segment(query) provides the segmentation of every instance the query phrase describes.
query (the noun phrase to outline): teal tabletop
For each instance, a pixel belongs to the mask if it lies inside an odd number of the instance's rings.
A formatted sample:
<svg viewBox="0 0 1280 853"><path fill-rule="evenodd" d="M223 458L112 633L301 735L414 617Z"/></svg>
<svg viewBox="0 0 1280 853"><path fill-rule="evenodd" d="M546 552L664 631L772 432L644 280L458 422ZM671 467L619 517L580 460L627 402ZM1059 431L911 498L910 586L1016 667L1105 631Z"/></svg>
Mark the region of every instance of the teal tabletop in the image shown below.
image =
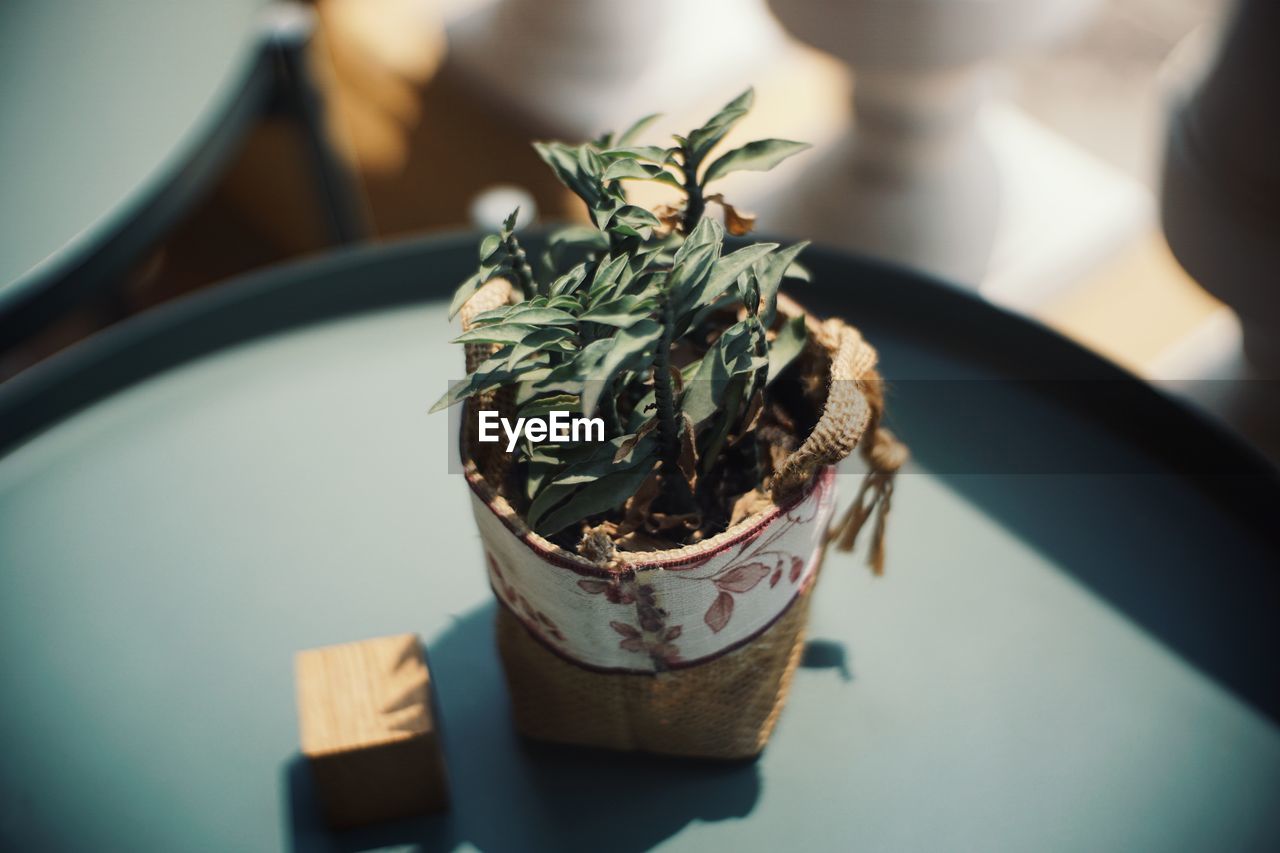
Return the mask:
<svg viewBox="0 0 1280 853"><path fill-rule="evenodd" d="M65 272L114 237L117 230L183 180L182 172L219 131L219 125L243 90L259 51L263 0L176 0L131 0L121 3L8 0L0 6L0 185L0 295L40 275Z"/></svg>
<svg viewBox="0 0 1280 853"><path fill-rule="evenodd" d="M449 472L449 419L426 410L461 368L442 299L475 255L473 238L356 251L268 272L137 318L0 391L0 420L11 417L0 482L0 848L35 850L346 850L417 845L428 850L797 850L1176 851L1280 849L1275 503L1252 514L1231 496L1277 496L1275 476L1210 426L1052 334L909 274L836 254L810 251L815 283L793 294L819 311L842 311L878 346L893 388L894 427L916 453L895 494L886 577L872 578L859 558L830 555L816 594L807 655L774 738L756 763L713 765L535 747L514 735L492 637L494 610L462 477ZM421 634L433 665L454 798L449 814L336 835L322 829L298 744L291 655L302 648L401 632ZM1030 364L1109 385L1107 407L1146 412L1165 437L1219 459L1226 485L1131 435L1077 393L1071 405L1017 373ZM1030 449L1019 461L991 455L991 445ZM954 401L985 392L981 414ZM858 482L853 470L841 477L844 501Z"/></svg>

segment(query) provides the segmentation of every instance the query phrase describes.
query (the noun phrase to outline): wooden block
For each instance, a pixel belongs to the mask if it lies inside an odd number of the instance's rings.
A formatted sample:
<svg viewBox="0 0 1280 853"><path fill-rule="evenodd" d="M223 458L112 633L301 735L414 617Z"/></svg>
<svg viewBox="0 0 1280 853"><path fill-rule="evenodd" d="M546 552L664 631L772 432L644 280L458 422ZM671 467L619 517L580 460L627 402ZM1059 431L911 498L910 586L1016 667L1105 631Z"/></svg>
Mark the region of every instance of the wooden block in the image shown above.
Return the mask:
<svg viewBox="0 0 1280 853"><path fill-rule="evenodd" d="M447 785L429 675L418 638L412 633L301 651L295 660L302 753L307 757L326 819L336 829L442 810L448 806Z"/></svg>

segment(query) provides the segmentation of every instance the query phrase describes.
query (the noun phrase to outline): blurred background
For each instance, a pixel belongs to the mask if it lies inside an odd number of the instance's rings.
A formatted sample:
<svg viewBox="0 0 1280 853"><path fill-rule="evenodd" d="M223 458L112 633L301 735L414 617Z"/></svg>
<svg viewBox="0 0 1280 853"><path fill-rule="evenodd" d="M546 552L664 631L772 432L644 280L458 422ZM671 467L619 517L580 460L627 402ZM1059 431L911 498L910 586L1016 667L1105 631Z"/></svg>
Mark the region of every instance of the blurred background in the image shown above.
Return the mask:
<svg viewBox="0 0 1280 853"><path fill-rule="evenodd" d="M168 300L261 267L354 243L375 243L435 231L496 224L517 202L543 222L582 215L528 146L536 138L582 139L654 111L664 112L652 139L699 122L749 84L756 86L758 107L729 140L765 135L812 141L816 149L766 175L747 173L724 182L727 197L758 216L759 232L821 241L912 265L1056 328L1143 376L1171 384L1274 450L1277 430L1264 388L1276 376L1280 302L1270 261L1280 243L1276 149L1280 75L1267 47L1278 37L1276 3L1219 0L756 0L317 0L313 3L135 1L100 10L81 3L8 0L0 14L0 196L7 235L0 238L1 377L8 379L96 330Z"/></svg>

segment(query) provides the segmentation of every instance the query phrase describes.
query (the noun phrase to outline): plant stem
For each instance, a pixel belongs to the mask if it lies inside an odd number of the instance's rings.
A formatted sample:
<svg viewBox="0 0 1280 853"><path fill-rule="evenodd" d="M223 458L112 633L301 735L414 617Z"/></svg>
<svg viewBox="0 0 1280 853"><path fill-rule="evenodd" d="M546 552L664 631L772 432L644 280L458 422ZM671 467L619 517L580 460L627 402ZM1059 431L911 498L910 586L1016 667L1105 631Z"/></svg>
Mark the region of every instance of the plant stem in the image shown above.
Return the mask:
<svg viewBox="0 0 1280 853"><path fill-rule="evenodd" d="M697 509L689 483L680 469L681 442L679 433L680 423L676 410L670 353L675 323L668 293L664 290L661 295L660 314L663 330L654 367L655 401L657 411L660 454L661 489L660 504L666 511L684 514Z"/></svg>
<svg viewBox="0 0 1280 853"><path fill-rule="evenodd" d="M701 158L693 157L689 152L685 151L682 169L684 176L684 187L686 194L686 202L682 225L685 234L690 234L704 215L705 209L705 200L703 196L702 189L697 180L697 173L700 166Z"/></svg>
<svg viewBox="0 0 1280 853"><path fill-rule="evenodd" d="M670 351L674 326L674 321L668 295L664 289L660 297L660 321L663 328L654 368L655 399L661 460L669 479L678 476L678 463L680 450L679 435L679 425L675 410L674 389L671 376Z"/></svg>
<svg viewBox="0 0 1280 853"><path fill-rule="evenodd" d="M514 234L507 236L506 248L512 263L513 270L516 274L518 284L525 298L533 298L536 294L536 283L531 265L529 264L527 256Z"/></svg>

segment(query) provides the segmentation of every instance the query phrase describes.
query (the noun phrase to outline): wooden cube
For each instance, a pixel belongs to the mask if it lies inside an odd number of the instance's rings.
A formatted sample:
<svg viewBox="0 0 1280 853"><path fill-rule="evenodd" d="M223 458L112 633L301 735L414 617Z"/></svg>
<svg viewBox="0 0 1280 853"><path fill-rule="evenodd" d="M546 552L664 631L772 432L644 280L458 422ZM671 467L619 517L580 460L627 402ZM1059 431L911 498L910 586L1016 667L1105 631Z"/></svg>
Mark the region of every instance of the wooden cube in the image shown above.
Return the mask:
<svg viewBox="0 0 1280 853"><path fill-rule="evenodd" d="M295 658L302 754L306 755L325 816L334 829L442 810L448 806L447 785L429 675L419 639L411 633L302 651Z"/></svg>

